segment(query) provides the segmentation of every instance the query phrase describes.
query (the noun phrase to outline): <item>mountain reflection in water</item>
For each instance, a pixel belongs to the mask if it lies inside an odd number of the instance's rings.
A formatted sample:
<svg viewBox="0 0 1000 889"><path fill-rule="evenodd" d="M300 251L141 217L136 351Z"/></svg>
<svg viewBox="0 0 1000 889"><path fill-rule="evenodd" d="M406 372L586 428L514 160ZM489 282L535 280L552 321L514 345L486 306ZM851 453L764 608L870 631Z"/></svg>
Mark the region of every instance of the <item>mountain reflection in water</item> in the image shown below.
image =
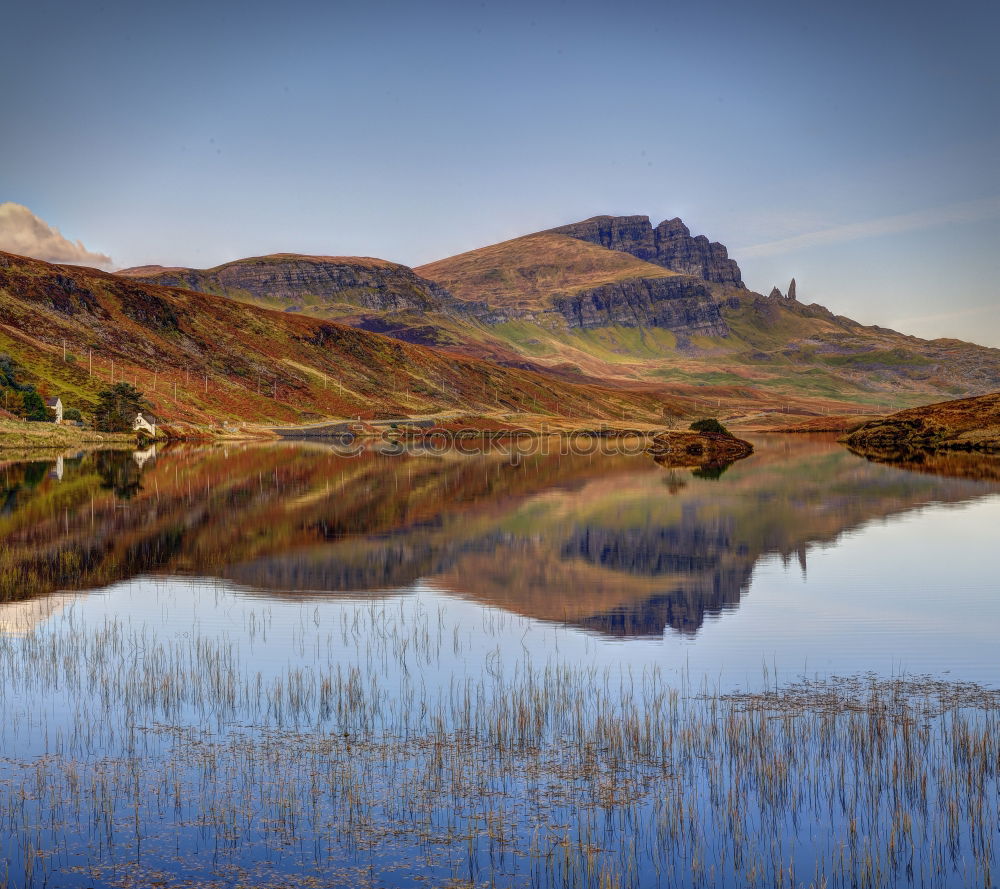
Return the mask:
<svg viewBox="0 0 1000 889"><path fill-rule="evenodd" d="M853 528L930 504L967 502L1000 491L997 482L935 476L867 462L826 438L760 436L754 454L716 479L686 470L666 470L644 456L533 456L514 466L503 453L476 456L423 453L346 457L323 445L294 444L175 449L159 453L106 452L0 465L0 600L22 600L60 590L91 589L146 573L216 577L240 583L250 594L283 597L395 594L419 581L462 597L541 620L560 622L617 637L660 636L667 627L684 634L696 634L707 617L737 607L761 558L776 555L807 567L809 547L829 544Z"/></svg>

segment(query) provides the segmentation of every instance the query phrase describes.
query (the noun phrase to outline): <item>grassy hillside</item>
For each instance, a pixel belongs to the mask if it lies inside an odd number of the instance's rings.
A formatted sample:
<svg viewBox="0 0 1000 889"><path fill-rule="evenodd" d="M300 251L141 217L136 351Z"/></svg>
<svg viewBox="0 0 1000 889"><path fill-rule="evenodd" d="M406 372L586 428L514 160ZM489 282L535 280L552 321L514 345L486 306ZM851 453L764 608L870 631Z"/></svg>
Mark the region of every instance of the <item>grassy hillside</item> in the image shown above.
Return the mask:
<svg viewBox="0 0 1000 889"><path fill-rule="evenodd" d="M677 273L626 254L560 234L541 232L482 248L418 267L414 270L420 275L442 285L460 299L485 302L496 308L535 311L549 309L553 297L570 294L629 279L674 277Z"/></svg>
<svg viewBox="0 0 1000 889"><path fill-rule="evenodd" d="M574 385L529 371L505 367L405 343L357 329L288 312L279 313L202 293L148 284L86 268L59 266L0 252L0 353L10 354L48 392L62 396L65 404L88 408L98 390L113 380L131 382L147 393L159 415L173 422L221 424L225 421L295 423L330 417L385 417L456 412L527 412L585 418L626 415L654 419L665 409L663 399L648 390L615 391L592 385Z"/></svg>

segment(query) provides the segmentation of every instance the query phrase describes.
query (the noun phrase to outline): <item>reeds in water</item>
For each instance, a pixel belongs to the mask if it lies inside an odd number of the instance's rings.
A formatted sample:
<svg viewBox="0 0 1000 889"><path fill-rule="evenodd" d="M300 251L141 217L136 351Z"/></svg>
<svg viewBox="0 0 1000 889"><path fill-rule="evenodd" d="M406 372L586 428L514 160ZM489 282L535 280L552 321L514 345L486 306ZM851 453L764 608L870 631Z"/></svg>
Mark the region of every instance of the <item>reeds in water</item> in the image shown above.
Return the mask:
<svg viewBox="0 0 1000 889"><path fill-rule="evenodd" d="M374 602L340 610L334 627L304 606L290 645L296 660L263 671L254 662L270 629L266 611L244 628L259 647L197 632L165 639L147 625L117 619L84 626L70 608L47 628L0 640L0 707L5 755L0 764L0 886L483 886L567 887L780 886L794 887L991 886L997 856L1000 693L977 686L922 678L839 677L739 694L670 685L657 670L610 670L494 653L483 672L437 670L503 629L504 616L487 612L473 642L446 615Z"/></svg>

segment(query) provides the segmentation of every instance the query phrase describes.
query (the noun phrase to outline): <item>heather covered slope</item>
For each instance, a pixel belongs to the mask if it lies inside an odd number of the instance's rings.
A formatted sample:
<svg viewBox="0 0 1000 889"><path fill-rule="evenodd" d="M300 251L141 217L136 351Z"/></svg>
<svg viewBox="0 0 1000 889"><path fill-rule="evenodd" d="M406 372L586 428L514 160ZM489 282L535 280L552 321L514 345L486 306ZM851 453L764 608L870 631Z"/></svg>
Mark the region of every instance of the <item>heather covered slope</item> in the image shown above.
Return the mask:
<svg viewBox="0 0 1000 889"><path fill-rule="evenodd" d="M147 393L159 414L166 420L218 425L226 421L296 423L330 417L387 417L457 411L475 412L522 411L567 417L598 418L609 415L656 419L664 410L664 400L651 391L620 391L568 384L542 375L412 345L354 328L293 313L272 311L199 292L148 284L86 268L60 266L0 252L0 353L10 354L44 389L84 408L93 403L97 390L112 380L132 382Z"/></svg>

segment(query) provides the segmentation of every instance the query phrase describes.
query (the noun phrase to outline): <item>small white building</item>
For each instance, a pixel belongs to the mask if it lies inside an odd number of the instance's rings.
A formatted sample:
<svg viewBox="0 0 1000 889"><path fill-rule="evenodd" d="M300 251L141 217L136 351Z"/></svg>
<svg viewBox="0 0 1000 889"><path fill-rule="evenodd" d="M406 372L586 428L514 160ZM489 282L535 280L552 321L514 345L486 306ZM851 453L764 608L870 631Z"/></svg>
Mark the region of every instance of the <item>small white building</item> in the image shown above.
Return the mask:
<svg viewBox="0 0 1000 889"><path fill-rule="evenodd" d="M134 432L144 432L150 436L155 438L156 432L157 418L153 414L143 411L139 411L136 416L133 425Z"/></svg>
<svg viewBox="0 0 1000 889"><path fill-rule="evenodd" d="M45 400L46 405L50 411L54 412L55 417L54 421L57 425L63 422L63 405L59 397L52 397Z"/></svg>

